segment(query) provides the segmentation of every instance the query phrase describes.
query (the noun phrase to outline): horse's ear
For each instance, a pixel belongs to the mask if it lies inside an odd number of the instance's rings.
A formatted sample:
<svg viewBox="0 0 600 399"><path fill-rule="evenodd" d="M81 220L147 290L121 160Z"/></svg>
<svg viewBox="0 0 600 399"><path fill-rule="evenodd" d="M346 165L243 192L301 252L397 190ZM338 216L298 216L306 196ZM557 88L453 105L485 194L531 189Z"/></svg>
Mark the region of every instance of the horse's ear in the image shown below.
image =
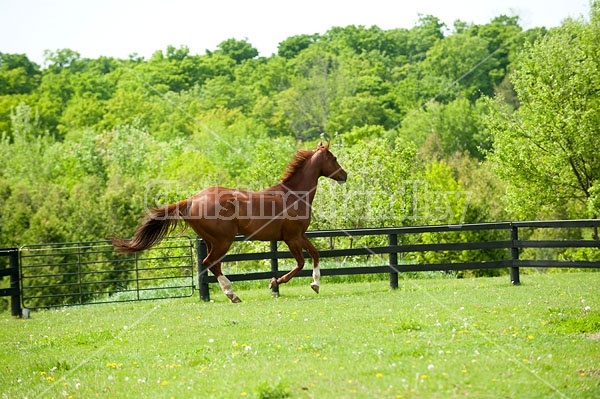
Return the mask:
<svg viewBox="0 0 600 399"><path fill-rule="evenodd" d="M327 141L326 146L325 144L325 149L328 150L330 145L330 141Z"/></svg>
<svg viewBox="0 0 600 399"><path fill-rule="evenodd" d="M322 140L320 140L317 146L317 149L319 149L323 147L323 143Z"/></svg>

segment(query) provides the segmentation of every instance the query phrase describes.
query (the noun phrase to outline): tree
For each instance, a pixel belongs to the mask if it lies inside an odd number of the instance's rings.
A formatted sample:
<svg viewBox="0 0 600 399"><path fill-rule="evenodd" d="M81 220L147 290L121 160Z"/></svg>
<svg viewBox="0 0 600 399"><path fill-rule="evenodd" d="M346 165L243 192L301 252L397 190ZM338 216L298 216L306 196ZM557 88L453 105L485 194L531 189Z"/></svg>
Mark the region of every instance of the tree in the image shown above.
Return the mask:
<svg viewBox="0 0 600 399"><path fill-rule="evenodd" d="M376 26L372 26L368 28L361 26L350 25L346 27L335 27L329 30L325 36L329 41L336 42L340 49L350 50L357 54L369 53L373 51L382 52L387 51L390 45L393 50L395 47L394 42L385 35L383 30Z"/></svg>
<svg viewBox="0 0 600 399"><path fill-rule="evenodd" d="M499 104L497 111L488 120L494 137L493 151L491 158L495 164L498 175L507 182L509 192L508 201L512 210L520 217L599 217L596 207L600 175L600 54L597 49L600 38L600 2L596 1L591 6L590 22L568 21L531 46L526 47L517 63L512 79L521 107L513 113L510 107Z"/></svg>
<svg viewBox="0 0 600 399"><path fill-rule="evenodd" d="M78 52L68 49L61 49L54 52L46 50L44 54L46 62L49 64L48 69L53 72L59 72L66 68L74 68L79 65L81 65L80 60L80 55Z"/></svg>
<svg viewBox="0 0 600 399"><path fill-rule="evenodd" d="M427 70L432 72L437 76L445 77L454 84L459 85L467 98L476 99L482 92L489 95L493 94L493 84L490 84L489 73L497 68L497 60L489 56L489 44L486 39L464 33L457 33L437 42L429 49L425 63Z"/></svg>
<svg viewBox="0 0 600 399"><path fill-rule="evenodd" d="M317 34L310 35L304 34L292 36L279 43L278 50L278 55L287 59L291 59L296 57L301 51L308 47L313 43L319 40L320 36Z"/></svg>
<svg viewBox="0 0 600 399"><path fill-rule="evenodd" d="M140 63L131 67L136 72L131 74L133 78L143 81L150 91L163 93L168 91L177 92L189 90L196 85L201 85L207 80L218 75L229 74L236 62L226 55L216 56L193 56L189 54L189 49L184 46L177 48L168 45L166 52L156 51L148 62Z"/></svg>
<svg viewBox="0 0 600 399"><path fill-rule="evenodd" d="M24 54L8 54L0 52L0 95L27 94L34 90L39 83L41 73L38 65L32 62Z"/></svg>
<svg viewBox="0 0 600 399"><path fill-rule="evenodd" d="M479 88L485 94L492 95L495 87L500 84L507 72L511 57L515 52L514 50L520 46L519 39L522 29L518 24L519 16L510 17L502 15L495 18L488 24L475 27L471 30L479 37L487 40L489 54L494 60L494 68L487 71L488 77ZM524 35L523 39L527 38Z"/></svg>
<svg viewBox="0 0 600 399"><path fill-rule="evenodd" d="M336 96L340 96L347 91L347 86L339 72L340 58L330 53L326 43L320 43L309 47L293 60L296 75L292 81L291 87L278 94L278 106L289 121L289 128L297 138L305 139L318 137L318 135L326 131L327 123L330 111L331 103Z"/></svg>
<svg viewBox="0 0 600 399"><path fill-rule="evenodd" d="M458 153L466 152L473 157L483 159L483 151L489 149L490 141L482 124L481 117L485 112L484 105L480 99L474 104L464 98L459 98L447 104L431 103L427 107L416 112L406 119L397 134L418 144L426 158L436 158L437 156L448 157Z"/></svg>
<svg viewBox="0 0 600 399"><path fill-rule="evenodd" d="M251 45L247 40L237 40L233 38L225 40L218 45L219 50L216 51L216 53L221 53L230 57L235 60L237 64L239 64L246 60L252 59L258 56L258 50Z"/></svg>
<svg viewBox="0 0 600 399"><path fill-rule="evenodd" d="M410 30L410 34L408 35L407 54L411 62L418 62L424 60L428 50L439 40L444 39L443 31L442 31L445 26L438 18L430 15L425 16L421 15L418 24Z"/></svg>
<svg viewBox="0 0 600 399"><path fill-rule="evenodd" d="M37 90L33 93L35 98L35 108L39 113L40 124L43 129L48 131L58 138L59 136L58 127L60 118L65 109L68 102L72 96L74 91L72 84L72 80L74 73L68 68L57 70L52 69L52 72L44 73L42 77L41 82Z"/></svg>

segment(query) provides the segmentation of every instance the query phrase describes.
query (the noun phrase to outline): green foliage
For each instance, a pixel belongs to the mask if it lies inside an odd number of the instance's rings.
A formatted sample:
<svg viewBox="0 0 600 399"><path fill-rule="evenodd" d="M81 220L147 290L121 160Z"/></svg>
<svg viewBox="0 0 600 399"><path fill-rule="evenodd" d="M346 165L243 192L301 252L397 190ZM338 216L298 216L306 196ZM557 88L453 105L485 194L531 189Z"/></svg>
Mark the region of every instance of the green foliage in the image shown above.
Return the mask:
<svg viewBox="0 0 600 399"><path fill-rule="evenodd" d="M282 40L277 55L258 57L258 51L246 40L226 39L213 50L197 56L186 47L169 46L146 60L135 55L123 60L106 57L88 60L70 48L47 53L43 69L20 54L0 54L0 247L42 241L74 241L103 238L111 234L131 235L146 207L183 199L212 184L256 190L276 183L297 148L313 148L320 137L333 137L332 148L349 174L348 185L339 186L324 178L318 190L312 229L490 221L525 215L595 216L600 212L596 132L598 124L597 21L597 3L593 3L591 23L571 21L554 30L535 29L523 32L516 17L498 16L485 25L457 22L450 32L436 16L422 16L413 28L384 30L376 26L333 27L323 34L301 34ZM505 187L522 200L509 204L518 213L507 214L501 201ZM502 95L510 103L505 112L482 96ZM537 143L553 155L551 163L536 150ZM487 158L490 153L499 169L491 170ZM551 170L551 179L539 172L544 170ZM482 123L490 112L492 124Z"/></svg>
<svg viewBox="0 0 600 399"><path fill-rule="evenodd" d="M281 381L276 384L274 384L266 381L259 384L256 388L256 399L283 399L287 398L291 396L290 391L283 385Z"/></svg>
<svg viewBox="0 0 600 399"><path fill-rule="evenodd" d="M600 172L600 142L597 137L600 118L600 59L596 48L600 38L600 24L597 11L600 6L595 2L592 6L592 18L590 22L569 21L532 45L526 47L517 64L512 79L521 107L515 111L499 103L488 124L494 135L492 159L495 163L498 175L508 183L508 203L516 216L529 218L544 217L595 217L596 186Z"/></svg>
<svg viewBox="0 0 600 399"><path fill-rule="evenodd" d="M385 129L379 125L366 125L364 126L355 126L349 131L340 136L344 144L344 145L353 146L360 143L364 141L368 141L374 139L382 138L386 133Z"/></svg>
<svg viewBox="0 0 600 399"><path fill-rule="evenodd" d="M39 66L32 62L24 54L9 54L0 52L0 96L22 94L26 94L30 93L36 88L39 83L39 79L41 74Z"/></svg>
<svg viewBox="0 0 600 399"><path fill-rule="evenodd" d="M218 45L219 50L216 52L219 52L230 57L238 64L242 63L243 61L252 59L258 56L258 51L246 40L229 39L222 42Z"/></svg>
<svg viewBox="0 0 600 399"><path fill-rule="evenodd" d="M340 186L334 182L323 179L319 186L313 207L313 220L311 225L313 229L325 229L394 226L420 223L419 217L414 206L414 201L420 170L416 161L416 149L412 146L391 146L386 140L373 138L348 148L332 147L334 152L347 172L351 183Z"/></svg>
<svg viewBox="0 0 600 399"><path fill-rule="evenodd" d="M408 59L413 63L425 60L427 51L438 41L444 38L443 31L444 25L438 18L431 15L427 15L419 17L419 24L413 28L407 38L407 51Z"/></svg>
<svg viewBox="0 0 600 399"><path fill-rule="evenodd" d="M489 44L487 40L476 36L471 36L465 33L457 33L443 40L438 41L429 49L425 63L428 70L434 71L435 75L441 76L447 78L449 82L455 82L460 81L462 86L464 86L464 96L468 98L476 98L482 91L484 82L489 85L489 72L497 67L495 58L488 58L488 51ZM492 90L485 90L486 94L493 94Z"/></svg>
<svg viewBox="0 0 600 399"><path fill-rule="evenodd" d="M409 139L417 144L426 158L446 158L458 153L467 153L471 156L483 160L485 150L490 147L491 141L484 126L482 118L487 112L485 105L480 100L473 104L464 98L459 98L446 104L435 102L429 104L424 108L419 110L406 119L396 135Z"/></svg>
<svg viewBox="0 0 600 399"><path fill-rule="evenodd" d="M480 207L483 213L494 204L483 204L472 203L474 197L481 197L473 189L461 181L456 180L455 174L460 167L454 167L442 161L433 161L427 167L425 174L425 179L419 186L417 201L421 224L453 224L460 225L466 222L475 222L489 220L478 213ZM465 251L427 252L415 254L415 260L419 263L433 263L476 262L500 259L508 255L502 250L480 250L476 251L464 250ZM476 242L497 241L503 239L501 236L502 232L488 231L484 232L476 231L463 231L457 230L456 232L424 233L417 239L421 243L429 244L451 242ZM481 271L476 270L470 273L478 276L485 275L489 276L504 274L505 270L495 269ZM478 166L471 164L469 166L475 171Z"/></svg>
<svg viewBox="0 0 600 399"><path fill-rule="evenodd" d="M287 59L291 59L296 57L300 52L308 47L313 43L319 39L319 35L315 34L315 35L300 34L302 35L292 36L279 43L278 50L278 55Z"/></svg>

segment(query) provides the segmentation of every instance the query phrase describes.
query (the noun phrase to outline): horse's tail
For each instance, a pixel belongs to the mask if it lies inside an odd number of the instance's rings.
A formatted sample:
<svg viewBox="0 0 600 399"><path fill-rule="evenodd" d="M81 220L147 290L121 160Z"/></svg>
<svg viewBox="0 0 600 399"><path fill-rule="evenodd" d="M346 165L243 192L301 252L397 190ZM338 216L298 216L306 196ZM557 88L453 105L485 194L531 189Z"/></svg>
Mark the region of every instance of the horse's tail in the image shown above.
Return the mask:
<svg viewBox="0 0 600 399"><path fill-rule="evenodd" d="M152 247L175 229L180 219L184 217L188 214L189 200L184 200L179 202L154 209L149 210L150 217L138 228L131 239L127 240L115 237L111 238L112 244L118 252L125 253L132 253L142 251Z"/></svg>

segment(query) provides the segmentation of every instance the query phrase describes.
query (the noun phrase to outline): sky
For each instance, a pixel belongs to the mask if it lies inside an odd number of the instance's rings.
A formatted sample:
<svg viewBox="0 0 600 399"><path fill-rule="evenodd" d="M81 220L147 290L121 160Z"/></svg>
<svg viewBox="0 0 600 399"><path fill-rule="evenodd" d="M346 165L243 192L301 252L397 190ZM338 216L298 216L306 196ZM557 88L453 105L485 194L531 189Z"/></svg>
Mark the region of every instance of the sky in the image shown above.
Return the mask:
<svg viewBox="0 0 600 399"><path fill-rule="evenodd" d="M560 25L565 18L586 18L589 14L589 0L416 0L409 1L349 0L342 2L319 0L288 1L282 0L166 0L0 0L0 52L25 54L34 62L44 66L44 52L68 48L87 58L103 56L127 58L133 53L148 59L156 50L164 50L170 45L177 47L187 46L192 54L204 54L206 50L215 50L222 41L232 38L246 40L258 50L260 55L267 57L276 52L279 43L292 35L322 33L335 26L362 25L368 27L375 25L382 29L411 28L417 23L420 15L434 15L451 28L457 19L470 23L483 24L500 15L519 16L521 26L525 29L542 26L549 28Z"/></svg>

